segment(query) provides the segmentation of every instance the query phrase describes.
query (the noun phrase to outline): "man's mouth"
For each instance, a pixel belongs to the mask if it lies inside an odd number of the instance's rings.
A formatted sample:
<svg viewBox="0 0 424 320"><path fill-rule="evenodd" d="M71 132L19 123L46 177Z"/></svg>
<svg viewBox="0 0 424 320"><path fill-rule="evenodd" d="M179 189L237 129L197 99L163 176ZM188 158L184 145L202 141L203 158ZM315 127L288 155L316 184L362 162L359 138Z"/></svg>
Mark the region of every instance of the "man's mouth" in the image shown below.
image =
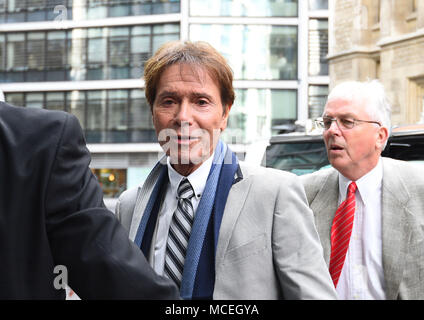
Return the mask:
<svg viewBox="0 0 424 320"><path fill-rule="evenodd" d="M199 137L191 136L175 136L173 139L178 143L182 143L182 144L194 142L199 140Z"/></svg>
<svg viewBox="0 0 424 320"><path fill-rule="evenodd" d="M332 151L340 151L344 149L344 148L336 144L332 144L329 149Z"/></svg>

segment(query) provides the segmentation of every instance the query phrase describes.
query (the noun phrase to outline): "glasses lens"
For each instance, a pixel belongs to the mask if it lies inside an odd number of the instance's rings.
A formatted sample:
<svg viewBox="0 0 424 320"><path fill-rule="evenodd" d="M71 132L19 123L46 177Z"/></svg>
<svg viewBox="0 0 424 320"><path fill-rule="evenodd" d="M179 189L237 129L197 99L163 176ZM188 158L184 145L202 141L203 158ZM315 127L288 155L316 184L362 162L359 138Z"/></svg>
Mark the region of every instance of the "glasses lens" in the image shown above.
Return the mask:
<svg viewBox="0 0 424 320"><path fill-rule="evenodd" d="M323 121L324 128L327 130L330 128L333 120L332 118L324 118Z"/></svg>

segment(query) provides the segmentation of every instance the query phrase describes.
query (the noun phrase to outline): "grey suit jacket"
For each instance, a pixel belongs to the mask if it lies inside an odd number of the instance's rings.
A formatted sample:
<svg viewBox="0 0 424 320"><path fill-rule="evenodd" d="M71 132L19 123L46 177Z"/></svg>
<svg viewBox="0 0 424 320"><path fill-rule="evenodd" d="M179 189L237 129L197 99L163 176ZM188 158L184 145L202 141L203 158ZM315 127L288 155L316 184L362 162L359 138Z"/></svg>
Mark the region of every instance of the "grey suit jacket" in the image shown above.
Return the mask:
<svg viewBox="0 0 424 320"><path fill-rule="evenodd" d="M422 173L422 166L413 165L403 161L394 160L389 158L383 158L382 205L382 249L386 299L424 299L424 179ZM309 174L301 177L310 206L314 213L316 226L323 246L326 263L329 264L331 249L330 237L332 221L337 210L338 196L338 173L335 169L331 168Z"/></svg>
<svg viewBox="0 0 424 320"><path fill-rule="evenodd" d="M252 167L240 162L243 178L232 186L226 204L220 229L216 255L214 299L336 299L336 294L323 257L318 235L314 226L313 215L306 202L305 194L299 179L295 175L277 170L258 167ZM134 240L144 209L157 177L149 177L142 187L128 190L122 194L117 205L116 214L124 226L128 229L130 238Z"/></svg>

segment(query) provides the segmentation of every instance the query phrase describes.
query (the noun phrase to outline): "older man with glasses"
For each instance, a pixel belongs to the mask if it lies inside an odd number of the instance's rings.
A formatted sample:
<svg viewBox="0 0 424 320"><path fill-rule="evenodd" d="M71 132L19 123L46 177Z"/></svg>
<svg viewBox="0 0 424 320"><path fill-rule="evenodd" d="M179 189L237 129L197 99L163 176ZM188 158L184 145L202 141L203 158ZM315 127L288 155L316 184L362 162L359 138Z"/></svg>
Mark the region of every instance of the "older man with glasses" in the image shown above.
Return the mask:
<svg viewBox="0 0 424 320"><path fill-rule="evenodd" d="M390 132L391 109L382 84L376 80L362 82L351 81L339 84L330 92L322 119L315 121L322 130L329 160L333 168L323 170L302 177L309 204L314 213L316 224L324 250L325 259L340 299L424 299L424 192L424 180L418 168L405 162L381 157Z"/></svg>

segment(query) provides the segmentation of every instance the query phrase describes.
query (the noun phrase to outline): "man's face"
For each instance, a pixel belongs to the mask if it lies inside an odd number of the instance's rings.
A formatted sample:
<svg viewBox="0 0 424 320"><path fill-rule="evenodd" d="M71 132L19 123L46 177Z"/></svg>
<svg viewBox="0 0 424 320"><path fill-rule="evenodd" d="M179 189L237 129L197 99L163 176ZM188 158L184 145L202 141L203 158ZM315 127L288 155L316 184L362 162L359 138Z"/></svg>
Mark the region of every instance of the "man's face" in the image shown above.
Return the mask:
<svg viewBox="0 0 424 320"><path fill-rule="evenodd" d="M388 133L387 129L372 123L357 122L353 128L349 129L340 129L338 125L333 121L330 128L324 131L323 135L327 150L328 158L332 166L349 179L355 181L370 171L377 165L380 154ZM372 120L369 115L365 110L366 106L364 102L346 100L341 98L336 98L327 102L324 113L325 117L341 119Z"/></svg>
<svg viewBox="0 0 424 320"><path fill-rule="evenodd" d="M175 64L166 68L160 78L156 92L156 95L152 110L153 121L160 144L170 159L173 166L180 174L187 175L194 171L213 153L221 132L226 128L230 105L224 110L221 100L220 91L216 83L204 68L185 64Z"/></svg>

